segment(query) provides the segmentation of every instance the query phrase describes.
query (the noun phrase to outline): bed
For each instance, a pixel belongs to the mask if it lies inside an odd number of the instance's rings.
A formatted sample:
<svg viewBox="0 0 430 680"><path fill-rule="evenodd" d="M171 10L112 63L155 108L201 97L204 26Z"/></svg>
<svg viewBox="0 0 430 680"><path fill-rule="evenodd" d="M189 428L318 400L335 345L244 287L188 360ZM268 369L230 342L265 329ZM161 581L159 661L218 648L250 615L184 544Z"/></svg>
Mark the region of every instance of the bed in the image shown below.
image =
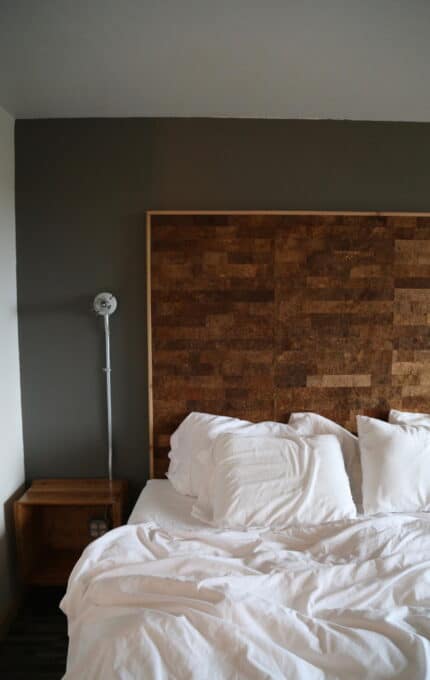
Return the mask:
<svg viewBox="0 0 430 680"><path fill-rule="evenodd" d="M62 606L69 619L70 643L66 679L133 678L196 678L200 679L253 678L403 678L407 680L430 677L430 520L428 514L383 515L319 527L278 532L265 531L251 532L220 531L204 525L190 515L192 500L177 493L168 480L153 480L144 488L127 525L113 531L89 546L73 571Z"/></svg>
<svg viewBox="0 0 430 680"><path fill-rule="evenodd" d="M428 410L429 339L427 323L430 216L383 213L167 213L149 213L147 245L149 420L151 479L142 491L126 526L113 530L87 547L72 572L62 607L68 618L70 642L65 680L154 679L202 680L323 679L352 680L388 678L419 680L430 677L430 512L379 512L311 525L299 523L281 530L264 526L244 530L215 526L195 517L196 498L177 491L165 477L172 434L190 411L220 414L256 422L271 421L287 423L291 411L315 411L352 431L357 415L386 419L389 409Z"/></svg>

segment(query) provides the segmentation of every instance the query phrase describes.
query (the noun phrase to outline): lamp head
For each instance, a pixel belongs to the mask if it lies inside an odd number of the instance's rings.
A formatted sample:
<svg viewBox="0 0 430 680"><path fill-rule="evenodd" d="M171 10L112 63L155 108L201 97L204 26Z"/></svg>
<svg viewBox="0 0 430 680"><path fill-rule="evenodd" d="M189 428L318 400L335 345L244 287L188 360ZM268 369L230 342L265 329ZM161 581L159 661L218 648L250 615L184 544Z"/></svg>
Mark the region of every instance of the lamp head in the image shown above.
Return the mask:
<svg viewBox="0 0 430 680"><path fill-rule="evenodd" d="M98 315L105 316L109 316L114 313L117 307L117 301L113 294L106 292L102 292L97 295L94 300L93 305L94 310Z"/></svg>

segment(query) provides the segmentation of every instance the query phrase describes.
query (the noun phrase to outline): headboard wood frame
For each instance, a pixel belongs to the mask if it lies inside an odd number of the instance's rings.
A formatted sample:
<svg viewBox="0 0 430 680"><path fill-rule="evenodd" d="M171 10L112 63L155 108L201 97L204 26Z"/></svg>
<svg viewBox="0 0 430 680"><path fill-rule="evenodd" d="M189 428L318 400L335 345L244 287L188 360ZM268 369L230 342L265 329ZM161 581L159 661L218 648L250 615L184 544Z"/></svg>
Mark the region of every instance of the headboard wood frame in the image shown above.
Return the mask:
<svg viewBox="0 0 430 680"><path fill-rule="evenodd" d="M318 211L148 211L146 220L147 276L148 412L150 455L150 477L163 476L167 468L168 435L188 410L206 410L207 400L198 397L212 382L218 386L212 393L230 395L220 400L222 412L230 402L229 415L247 418L251 413L249 399L259 380L265 395L255 413L264 419L285 418L290 406L297 410L316 410L353 429L353 416L358 412L384 416L390 407L429 411L430 376L430 212ZM223 370L203 361L207 331L209 325L219 342L207 338L208 347L222 345L223 323L226 344L234 342L228 335L236 322L235 313L245 329L259 333L256 323L272 318L272 359L267 355L262 364L250 365L249 386L240 385L244 377L226 358ZM167 250L160 239L153 258L153 232L158 227L187 230L188 217L194 251L205 228L219 226L217 234L229 229L231 247L236 250L229 265L222 238L205 253L203 243L197 257L206 256L206 266L197 265L180 238ZM169 308L169 302L156 300L164 286L164 298L175 291L176 300L170 307L193 314L188 350L186 326L182 328L182 356L191 356L188 374L175 374L175 340L167 341L165 350L158 349L164 328L172 339L172 316L160 314L157 305ZM195 284L200 274L203 288L225 295L232 291L233 299L226 300L227 314L214 304L205 316L201 306L180 296L180 283L188 280ZM230 272L236 266L239 274L261 286L260 295L235 295L235 287L244 285ZM172 417L158 412L153 403L164 404L163 389L180 402ZM175 246L177 263L163 282L160 278ZM238 353L241 345L251 347L253 340L234 338ZM247 239L244 254L237 247L241 236ZM269 226L272 230L272 239L264 236ZM212 270L219 283L208 278ZM172 363L165 359L171 350ZM164 364L159 356L164 350Z"/></svg>

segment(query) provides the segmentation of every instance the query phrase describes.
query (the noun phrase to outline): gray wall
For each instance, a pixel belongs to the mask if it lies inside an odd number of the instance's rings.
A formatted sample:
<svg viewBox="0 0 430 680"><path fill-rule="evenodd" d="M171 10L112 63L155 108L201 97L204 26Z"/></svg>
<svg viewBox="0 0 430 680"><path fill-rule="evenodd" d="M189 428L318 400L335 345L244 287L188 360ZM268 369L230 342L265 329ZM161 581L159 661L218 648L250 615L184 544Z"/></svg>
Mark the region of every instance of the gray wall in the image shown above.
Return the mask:
<svg viewBox="0 0 430 680"><path fill-rule="evenodd" d="M16 122L16 199L18 270L19 327L26 473L28 480L42 476L99 476L105 474L104 403L102 364L102 326L91 311L91 300L98 290L111 290L119 297L119 309L112 322L113 394L116 476L129 479L135 491L143 485L148 471L146 407L145 210L150 209L287 209L430 210L429 176L430 124L362 123L335 121L295 121L192 119L82 119L23 121Z"/></svg>

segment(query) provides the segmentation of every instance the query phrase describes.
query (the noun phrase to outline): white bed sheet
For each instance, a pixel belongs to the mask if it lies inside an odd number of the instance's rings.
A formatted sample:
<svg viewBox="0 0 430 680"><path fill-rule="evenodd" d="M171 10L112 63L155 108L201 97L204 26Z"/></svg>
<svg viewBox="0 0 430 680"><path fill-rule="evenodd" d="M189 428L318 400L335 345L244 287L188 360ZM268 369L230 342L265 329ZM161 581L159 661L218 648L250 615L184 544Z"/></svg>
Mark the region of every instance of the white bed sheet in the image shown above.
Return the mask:
<svg viewBox="0 0 430 680"><path fill-rule="evenodd" d="M136 503L128 520L129 526L145 522L151 522L169 531L180 530L195 530L201 528L208 529L206 525L191 515L191 510L196 498L179 494L174 488L169 480L154 479L147 482Z"/></svg>
<svg viewBox="0 0 430 680"><path fill-rule="evenodd" d="M307 528L293 528L283 532L257 531L218 531L204 527L179 529L171 523L192 521L178 509L166 512L159 493L175 498L165 486L150 483L143 499L154 493L152 507L142 503L148 520L115 529L88 546L72 572L62 607L68 617L70 640L66 680L170 680L285 680L359 680L368 679L426 680L430 679L430 515L382 515ZM131 516L136 520L142 505ZM188 498L182 506L194 502Z"/></svg>

